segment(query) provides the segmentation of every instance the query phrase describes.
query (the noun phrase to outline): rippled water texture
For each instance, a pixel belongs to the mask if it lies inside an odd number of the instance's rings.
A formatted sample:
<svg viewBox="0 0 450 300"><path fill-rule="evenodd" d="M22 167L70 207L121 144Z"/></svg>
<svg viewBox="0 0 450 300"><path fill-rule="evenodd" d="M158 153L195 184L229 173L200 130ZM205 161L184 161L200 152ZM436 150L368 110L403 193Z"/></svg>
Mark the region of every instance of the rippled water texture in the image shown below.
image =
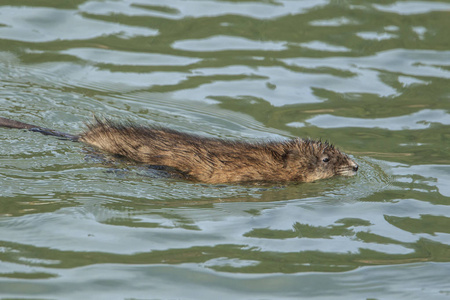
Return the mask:
<svg viewBox="0 0 450 300"><path fill-rule="evenodd" d="M81 132L93 114L145 124L150 123L212 137L249 140L300 137L320 138L334 143L360 163L359 175L351 178L335 178L314 183L282 186L228 185L207 185L166 178L144 166L105 161L84 145L24 131L0 129L0 299L446 299L450 298L450 12L448 1L180 1L125 0L113 1L45 1L5 0L0 3L0 115L71 133Z"/></svg>

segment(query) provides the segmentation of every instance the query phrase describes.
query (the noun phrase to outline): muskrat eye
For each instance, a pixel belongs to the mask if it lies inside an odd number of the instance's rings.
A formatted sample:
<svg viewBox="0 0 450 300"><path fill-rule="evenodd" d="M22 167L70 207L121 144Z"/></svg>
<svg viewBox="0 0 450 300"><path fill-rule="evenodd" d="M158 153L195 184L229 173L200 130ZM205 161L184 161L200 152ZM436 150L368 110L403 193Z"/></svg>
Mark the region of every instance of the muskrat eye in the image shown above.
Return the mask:
<svg viewBox="0 0 450 300"><path fill-rule="evenodd" d="M325 158L323 158L323 162L326 162L324 163L329 162L329 158L327 157Z"/></svg>

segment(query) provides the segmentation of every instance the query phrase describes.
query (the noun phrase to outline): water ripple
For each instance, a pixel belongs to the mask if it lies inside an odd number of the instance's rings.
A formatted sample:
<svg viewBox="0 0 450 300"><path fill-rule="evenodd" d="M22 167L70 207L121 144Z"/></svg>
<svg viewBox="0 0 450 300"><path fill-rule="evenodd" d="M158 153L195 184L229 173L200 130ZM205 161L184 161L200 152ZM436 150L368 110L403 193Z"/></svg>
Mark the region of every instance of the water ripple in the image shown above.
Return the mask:
<svg viewBox="0 0 450 300"><path fill-rule="evenodd" d="M335 116L327 114L322 114L311 118L302 123L294 122L286 125L294 127L315 126L322 128L338 128L347 127L370 128L379 128L396 131L403 130L418 130L429 129L433 124L450 125L450 115L444 110L435 110L425 109L411 114L386 118L370 119L343 117Z"/></svg>
<svg viewBox="0 0 450 300"><path fill-rule="evenodd" d="M152 36L159 34L157 30L139 27L128 26L95 20L90 20L82 16L75 10L68 10L48 8L26 7L10 7L2 6L2 23L6 25L0 28L0 36L4 39L8 39L16 41L35 42L45 42L61 40L87 40L106 35L120 35L124 37L131 37L139 35ZM16 18L19 14L20 18Z"/></svg>

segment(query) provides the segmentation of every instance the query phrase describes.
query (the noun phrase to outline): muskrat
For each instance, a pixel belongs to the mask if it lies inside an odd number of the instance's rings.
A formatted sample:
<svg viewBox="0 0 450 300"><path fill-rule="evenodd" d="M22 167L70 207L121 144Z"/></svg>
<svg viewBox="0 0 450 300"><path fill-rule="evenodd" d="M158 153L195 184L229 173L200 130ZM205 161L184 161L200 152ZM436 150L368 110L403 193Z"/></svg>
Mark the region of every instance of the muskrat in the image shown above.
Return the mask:
<svg viewBox="0 0 450 300"><path fill-rule="evenodd" d="M109 153L122 156L145 164L167 166L180 172L185 179L212 184L223 183L256 182L309 182L332 177L336 175L349 176L355 176L358 169L356 162L327 142L299 138L283 141L253 142L238 141L204 137L157 126L146 127L127 122L114 122L110 120L100 120L96 118L94 122L87 125L88 129L80 134L76 135L64 133L50 129L0 117L0 127L25 129L74 141L82 142Z"/></svg>

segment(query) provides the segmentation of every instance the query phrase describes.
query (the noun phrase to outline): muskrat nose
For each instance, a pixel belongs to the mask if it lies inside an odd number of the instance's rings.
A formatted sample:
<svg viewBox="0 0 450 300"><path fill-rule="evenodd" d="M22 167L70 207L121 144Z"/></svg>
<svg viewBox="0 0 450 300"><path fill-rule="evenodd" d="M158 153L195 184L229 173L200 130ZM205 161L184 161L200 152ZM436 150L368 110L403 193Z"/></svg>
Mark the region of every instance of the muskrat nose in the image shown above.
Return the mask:
<svg viewBox="0 0 450 300"><path fill-rule="evenodd" d="M357 166L359 165L355 165L354 167L353 165L353 171L356 172L357 172L359 167Z"/></svg>

